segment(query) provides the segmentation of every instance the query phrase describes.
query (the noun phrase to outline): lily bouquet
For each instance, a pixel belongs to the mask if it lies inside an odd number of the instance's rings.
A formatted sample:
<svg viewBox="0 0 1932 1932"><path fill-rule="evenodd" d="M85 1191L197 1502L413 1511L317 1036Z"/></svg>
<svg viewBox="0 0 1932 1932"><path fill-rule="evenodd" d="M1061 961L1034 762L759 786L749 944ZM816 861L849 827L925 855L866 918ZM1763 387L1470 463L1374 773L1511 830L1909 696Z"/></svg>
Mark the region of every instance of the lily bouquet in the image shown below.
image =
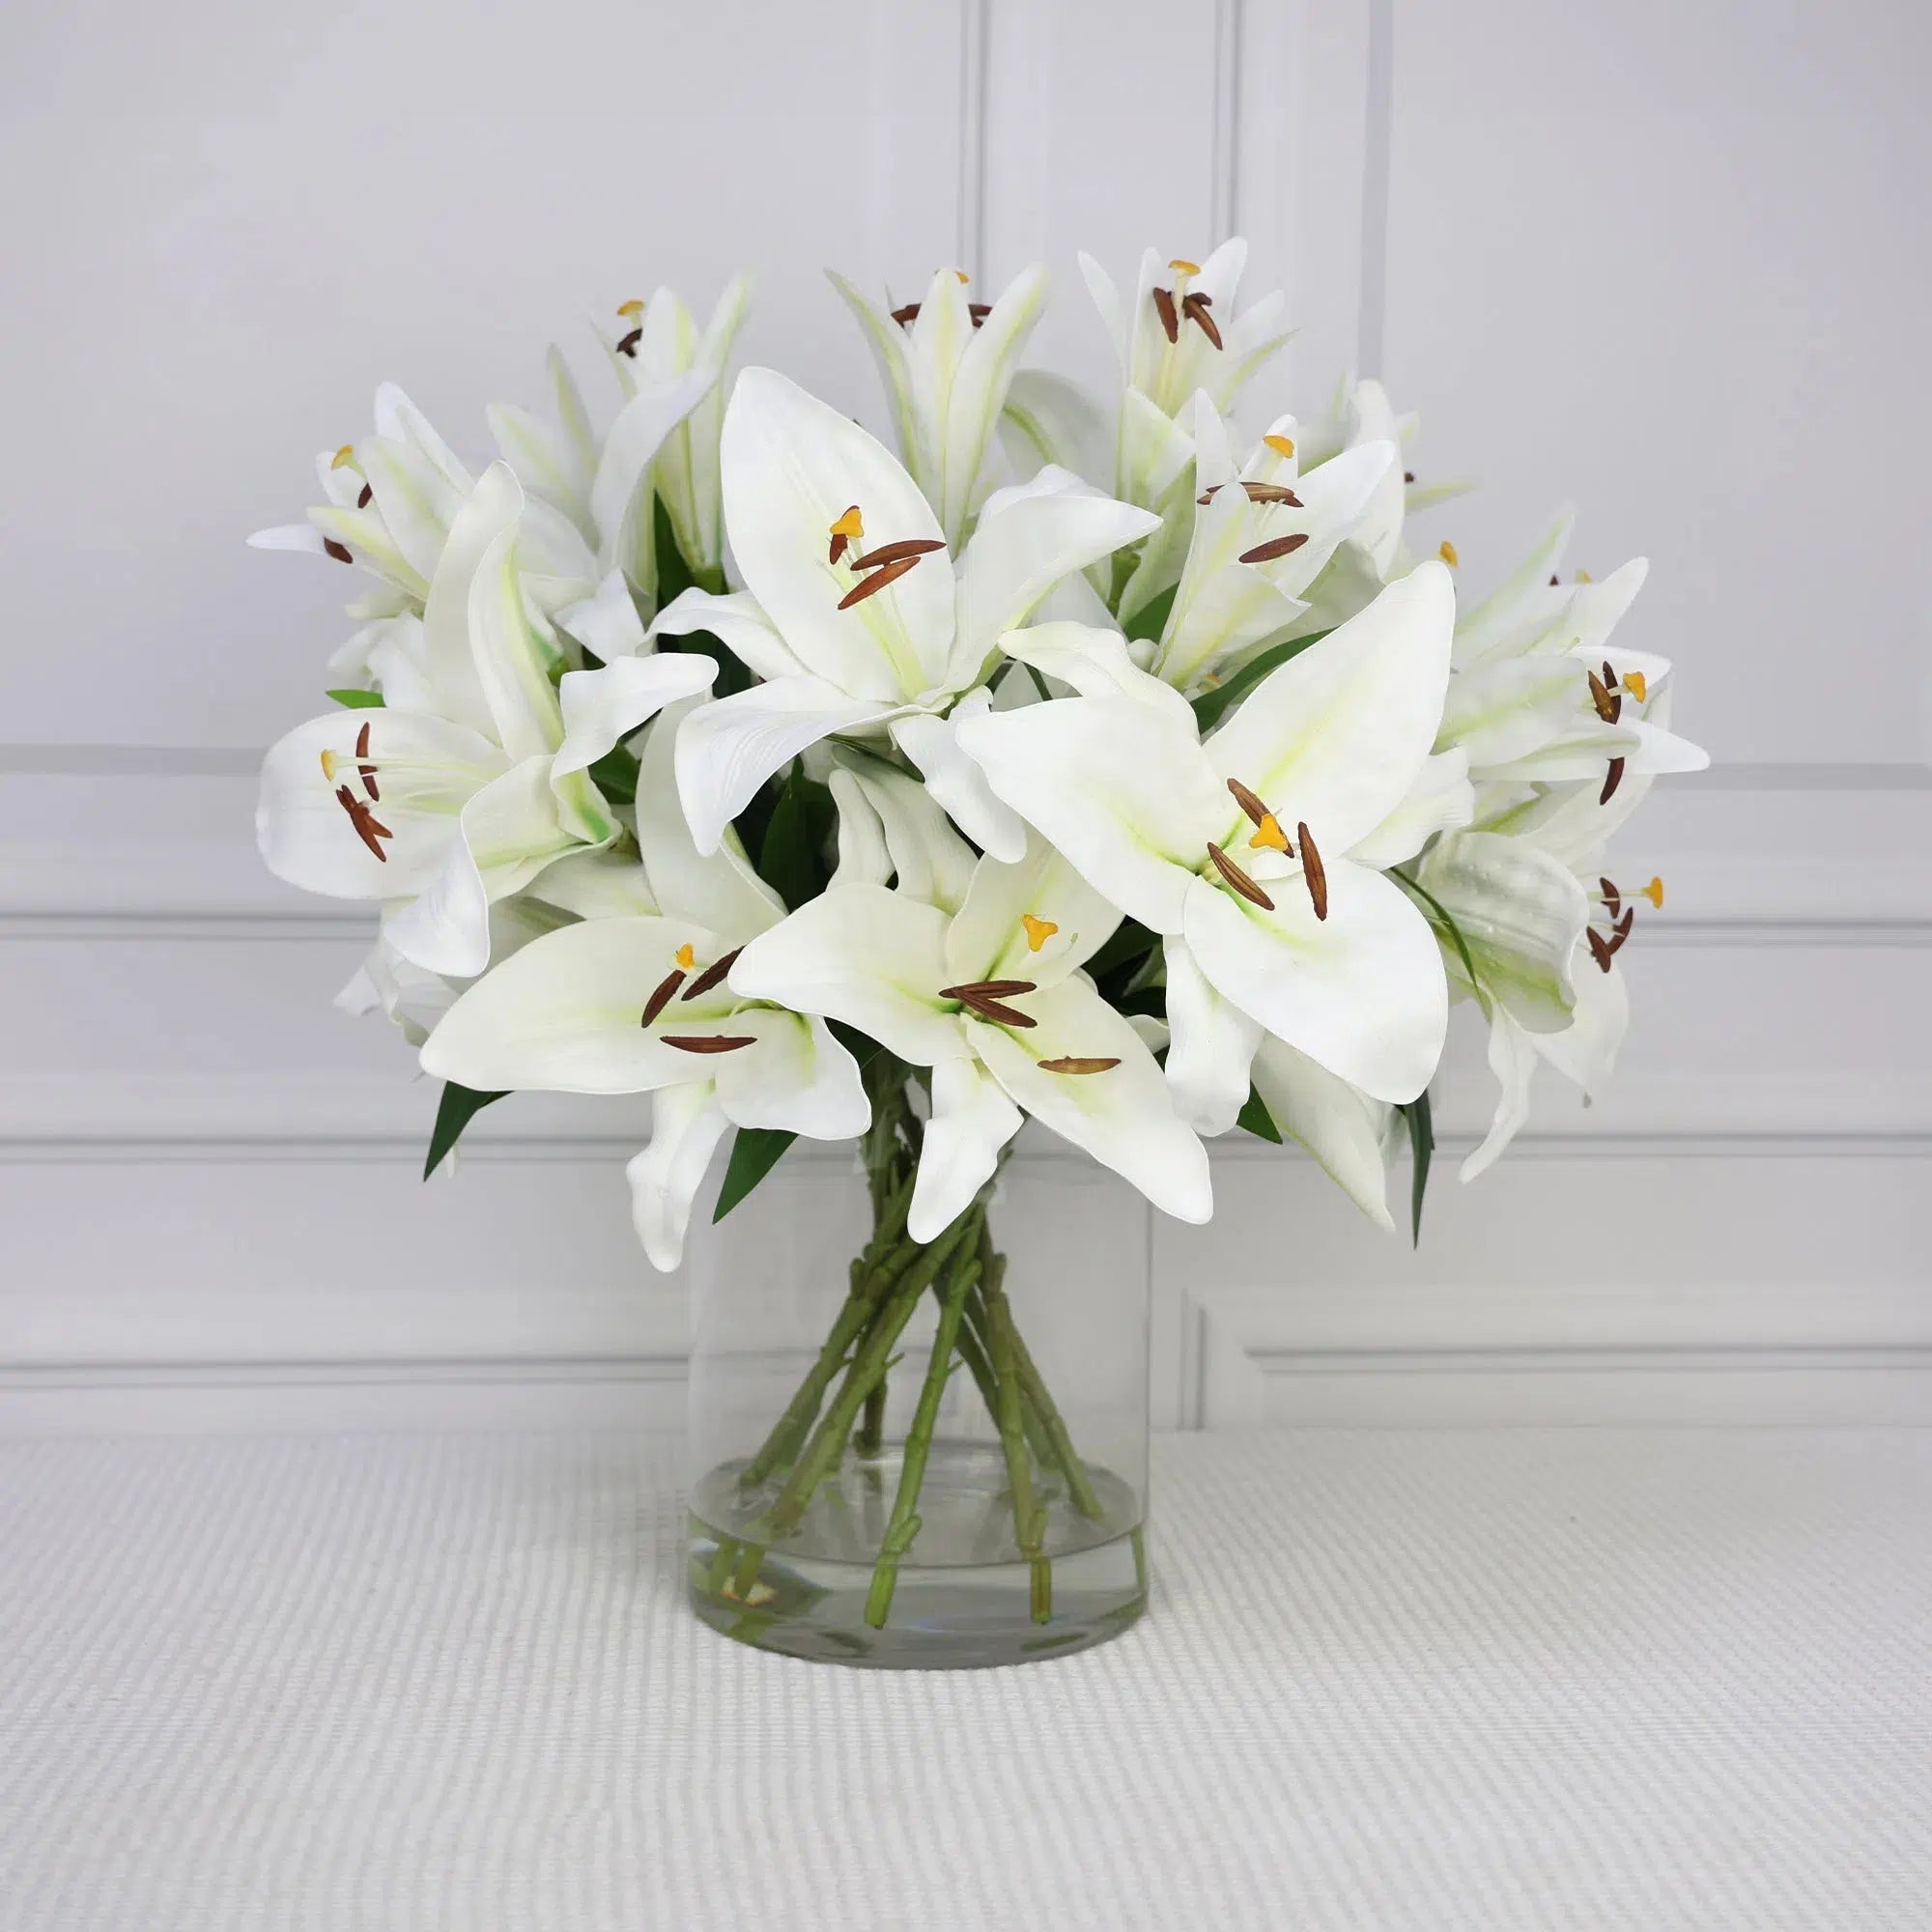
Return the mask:
<svg viewBox="0 0 1932 1932"><path fill-rule="evenodd" d="M318 460L322 502L256 544L317 553L369 580L331 668L331 707L267 753L258 823L262 854L283 879L380 909L376 944L340 1003L395 1019L443 1088L432 1166L480 1106L514 1089L654 1095L653 1136L628 1167L636 1230L653 1264L678 1266L695 1200L728 1134L717 1216L740 1205L797 1138L858 1142L872 1223L802 1380L730 1478L696 1564L700 1605L778 1615L800 1540L853 1459L879 1458L886 1380L917 1310L932 1324L854 1629L886 1630L902 1565L922 1561L922 1505L952 1370L964 1364L1000 1449L996 1499L1022 1577L1028 1623L1054 1618L1051 1510L1092 1526L1108 1506L1019 1330L987 1208L1008 1148L1029 1115L1186 1222L1211 1212L1207 1139L1238 1129L1303 1147L1368 1216L1388 1227L1385 1164L1407 1142L1417 1221L1433 1143L1428 1097L1453 1003L1481 1018L1501 1099L1464 1177L1487 1167L1520 1126L1540 1061L1593 1094L1611 1068L1628 1011L1619 959L1639 899L1606 875L1603 847L1658 775L1707 762L1667 725L1669 665L1612 639L1645 569L1562 580L1568 515L1488 597L1459 599L1453 547L1411 543L1408 517L1455 488L1418 483L1404 452L1415 427L1371 380L1345 384L1326 414L1233 413L1287 342L1279 295L1240 306L1241 242L1196 263L1147 253L1130 292L1080 262L1119 356L1104 398L1019 363L1047 286L1037 267L986 303L951 269L896 308L834 277L882 369L896 451L773 369L727 371L747 292L735 282L702 327L674 293L624 304L605 341L616 410L601 435L561 354L551 351L549 412L493 407L494 462L472 469L393 386L378 392L374 434Z"/></svg>

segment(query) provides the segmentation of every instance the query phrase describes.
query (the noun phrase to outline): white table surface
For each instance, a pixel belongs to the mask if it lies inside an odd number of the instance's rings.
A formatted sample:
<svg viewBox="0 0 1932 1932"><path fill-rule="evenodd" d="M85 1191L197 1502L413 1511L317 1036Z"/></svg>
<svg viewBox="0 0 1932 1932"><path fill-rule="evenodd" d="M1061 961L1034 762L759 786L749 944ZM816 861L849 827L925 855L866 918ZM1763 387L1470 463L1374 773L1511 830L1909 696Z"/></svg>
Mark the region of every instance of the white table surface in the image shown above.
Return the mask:
<svg viewBox="0 0 1932 1932"><path fill-rule="evenodd" d="M1160 1445L1153 1611L1124 1639L1083 1656L995 1672L897 1677L766 1658L699 1629L679 1600L679 1516L665 1451L638 1437L560 1435L23 1441L0 1445L0 1925L39 1932L227 1932L227 1928L1375 1928L1883 1931L1932 1927L1932 1435L1903 1431L1512 1431L1190 1436Z"/></svg>

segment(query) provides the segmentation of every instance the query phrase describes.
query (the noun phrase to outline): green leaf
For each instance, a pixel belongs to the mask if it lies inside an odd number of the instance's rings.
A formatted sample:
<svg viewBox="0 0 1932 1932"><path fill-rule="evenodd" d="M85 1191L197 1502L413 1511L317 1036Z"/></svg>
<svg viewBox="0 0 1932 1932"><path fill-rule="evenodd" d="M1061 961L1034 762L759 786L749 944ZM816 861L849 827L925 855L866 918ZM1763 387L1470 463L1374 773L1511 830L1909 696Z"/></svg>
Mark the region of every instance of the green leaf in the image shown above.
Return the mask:
<svg viewBox="0 0 1932 1932"><path fill-rule="evenodd" d="M789 1131L759 1128L738 1128L712 1217L714 1224L722 1220L760 1183L797 1138Z"/></svg>
<svg viewBox="0 0 1932 1932"><path fill-rule="evenodd" d="M605 798L611 803L629 804L635 801L639 773L639 759L620 744L587 767L589 776Z"/></svg>
<svg viewBox="0 0 1932 1932"><path fill-rule="evenodd" d="M760 876L778 892L789 909L795 910L819 895L828 880L823 854L835 825L836 810L829 787L807 777L801 765L795 765L785 781L762 840L757 868Z"/></svg>
<svg viewBox="0 0 1932 1932"><path fill-rule="evenodd" d="M444 1084L430 1142L424 1169L424 1179L428 1179L454 1147L470 1121L482 1109L504 1096L505 1092L479 1092L451 1081Z"/></svg>
<svg viewBox="0 0 1932 1932"><path fill-rule="evenodd" d="M1417 1098L1400 1108L1408 1129L1413 1164L1411 1196L1412 1242L1418 1249L1424 1201L1435 1144L1430 1096L1426 1088Z"/></svg>
<svg viewBox="0 0 1932 1932"><path fill-rule="evenodd" d="M1237 1125L1264 1140L1280 1146L1284 1139L1258 1092L1251 1084L1248 1097L1237 1117Z"/></svg>
<svg viewBox="0 0 1932 1932"><path fill-rule="evenodd" d="M663 498L653 492L654 545L657 573L657 600L660 611L697 582L696 575L684 557L678 545L668 508Z"/></svg>
<svg viewBox="0 0 1932 1932"><path fill-rule="evenodd" d="M1482 983L1478 976L1471 952L1458 923L1436 897L1424 887L1413 876L1398 867L1390 867L1391 874L1413 894L1425 901L1435 914L1435 923L1445 928L1453 942L1473 990L1483 999Z"/></svg>
<svg viewBox="0 0 1932 1932"><path fill-rule="evenodd" d="M333 689L326 692L326 696L341 706L352 709L380 708L384 706L385 700L380 693L356 689Z"/></svg>
<svg viewBox="0 0 1932 1932"><path fill-rule="evenodd" d="M1265 649L1222 683L1204 692L1192 700L1199 726L1204 732L1216 724L1229 708L1270 672L1330 634L1324 631L1278 643Z"/></svg>
<svg viewBox="0 0 1932 1932"><path fill-rule="evenodd" d="M1178 582L1141 607L1124 625L1123 634L1129 641L1157 639L1165 628L1179 586Z"/></svg>

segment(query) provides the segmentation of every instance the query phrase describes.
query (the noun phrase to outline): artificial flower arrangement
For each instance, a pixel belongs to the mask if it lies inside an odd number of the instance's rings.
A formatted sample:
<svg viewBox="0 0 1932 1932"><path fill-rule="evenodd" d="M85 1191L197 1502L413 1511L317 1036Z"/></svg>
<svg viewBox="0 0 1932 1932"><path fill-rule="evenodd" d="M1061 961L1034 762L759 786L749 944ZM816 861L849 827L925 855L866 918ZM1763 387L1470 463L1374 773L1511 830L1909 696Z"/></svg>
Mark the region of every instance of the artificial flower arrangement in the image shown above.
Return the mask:
<svg viewBox="0 0 1932 1932"><path fill-rule="evenodd" d="M1414 429L1372 380L1346 384L1326 416L1261 410L1251 438L1232 412L1287 342L1279 295L1238 307L1245 245L1231 240L1199 265L1148 252L1128 295L1081 258L1120 364L1106 398L1018 363L1046 294L1037 267L987 304L951 269L896 308L834 277L883 371L897 452L773 369L727 370L747 291L735 281L702 328L673 292L624 304L605 343L617 407L601 435L561 353L550 352L551 412L492 407L496 460L473 469L393 386L378 391L375 434L319 459L323 503L255 544L318 553L371 579L330 669L332 707L268 753L257 829L269 867L302 888L380 908L380 936L340 1004L397 1020L442 1089L432 1167L479 1107L515 1089L653 1095L653 1136L628 1168L636 1230L652 1264L676 1268L705 1175L730 1136L714 1213L737 1208L797 1138L858 1143L871 1221L804 1379L729 1478L730 1517L696 1551L699 1604L777 1617L798 1543L854 1458L880 1457L885 1386L919 1310L931 1332L895 1435L897 1488L862 1546L868 1577L854 1629L886 1630L902 1568L918 1561L940 1416L963 1364L1005 1469L996 1493L1032 1626L1054 1620L1052 1513L1090 1527L1106 1515L1094 1476L1020 1333L987 1210L1009 1145L1029 1116L1187 1222L1211 1213L1207 1139L1239 1130L1301 1146L1382 1226L1390 1154L1407 1143L1417 1225L1433 1142L1428 1095L1454 1003L1481 1017L1501 1098L1464 1178L1489 1165L1520 1125L1540 1061L1593 1094L1608 1073L1628 1016L1620 960L1639 898L1606 876L1604 845L1660 773L1701 768L1705 754L1667 728L1669 665L1613 640L1645 565L1562 581L1567 514L1497 589L1462 601L1451 544L1410 549L1407 516L1456 488L1419 484L1402 453Z"/></svg>

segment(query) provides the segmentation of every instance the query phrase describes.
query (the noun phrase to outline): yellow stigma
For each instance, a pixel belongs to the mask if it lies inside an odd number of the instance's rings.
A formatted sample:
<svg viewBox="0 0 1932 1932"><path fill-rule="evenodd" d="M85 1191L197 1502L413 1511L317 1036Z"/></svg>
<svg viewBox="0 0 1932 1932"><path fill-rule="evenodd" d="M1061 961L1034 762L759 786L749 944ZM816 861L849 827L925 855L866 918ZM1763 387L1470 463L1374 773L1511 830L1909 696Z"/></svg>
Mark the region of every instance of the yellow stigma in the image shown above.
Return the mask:
<svg viewBox="0 0 1932 1932"><path fill-rule="evenodd" d="M350 444L343 444L334 454L330 463L330 469L335 469L350 466L354 461L354 447Z"/></svg>
<svg viewBox="0 0 1932 1932"><path fill-rule="evenodd" d="M1032 952L1037 952L1048 939L1057 933L1060 928L1056 923L1037 917L1029 912L1022 915L1022 923L1026 933L1029 949Z"/></svg>
<svg viewBox="0 0 1932 1932"><path fill-rule="evenodd" d="M696 962L694 948L689 942L679 948L675 955L675 962L679 967L688 972L694 968Z"/></svg>
<svg viewBox="0 0 1932 1932"><path fill-rule="evenodd" d="M1274 813L1265 811L1248 841L1250 848L1264 848L1286 852L1290 846Z"/></svg>
<svg viewBox="0 0 1932 1932"><path fill-rule="evenodd" d="M1199 265L1183 259L1177 258L1169 262L1170 269L1178 273L1185 275L1197 275L1202 271Z"/></svg>
<svg viewBox="0 0 1932 1932"><path fill-rule="evenodd" d="M1455 546L1445 538L1439 545L1437 554L1444 563L1453 568L1459 565L1460 557Z"/></svg>
<svg viewBox="0 0 1932 1932"><path fill-rule="evenodd" d="M643 315L646 304L642 298L632 298L618 305L616 312L620 317L634 320Z"/></svg>
<svg viewBox="0 0 1932 1932"><path fill-rule="evenodd" d="M1650 882L1641 889L1641 895L1647 898L1655 909L1661 910L1664 901L1664 887L1661 876L1653 876Z"/></svg>
<svg viewBox="0 0 1932 1932"><path fill-rule="evenodd" d="M965 270L955 270L953 271L958 282L962 285L970 285L970 276Z"/></svg>
<svg viewBox="0 0 1932 1932"><path fill-rule="evenodd" d="M1295 445L1291 439L1283 435L1271 433L1264 436L1263 440L1266 446L1285 459L1293 459L1295 453Z"/></svg>
<svg viewBox="0 0 1932 1932"><path fill-rule="evenodd" d="M859 507L855 504L847 508L830 526L830 535L841 536L853 541L861 539L864 534L863 521Z"/></svg>
<svg viewBox="0 0 1932 1932"><path fill-rule="evenodd" d="M321 766L326 781L333 783L340 760L337 753L330 750L325 748L320 753Z"/></svg>
<svg viewBox="0 0 1932 1932"><path fill-rule="evenodd" d="M1593 582L1590 574L1585 570L1579 569L1576 573L1575 582L1579 584L1587 584Z"/></svg>
<svg viewBox="0 0 1932 1932"><path fill-rule="evenodd" d="M1641 672L1633 671L1625 674L1622 681L1626 690L1641 703L1647 701L1647 680Z"/></svg>

